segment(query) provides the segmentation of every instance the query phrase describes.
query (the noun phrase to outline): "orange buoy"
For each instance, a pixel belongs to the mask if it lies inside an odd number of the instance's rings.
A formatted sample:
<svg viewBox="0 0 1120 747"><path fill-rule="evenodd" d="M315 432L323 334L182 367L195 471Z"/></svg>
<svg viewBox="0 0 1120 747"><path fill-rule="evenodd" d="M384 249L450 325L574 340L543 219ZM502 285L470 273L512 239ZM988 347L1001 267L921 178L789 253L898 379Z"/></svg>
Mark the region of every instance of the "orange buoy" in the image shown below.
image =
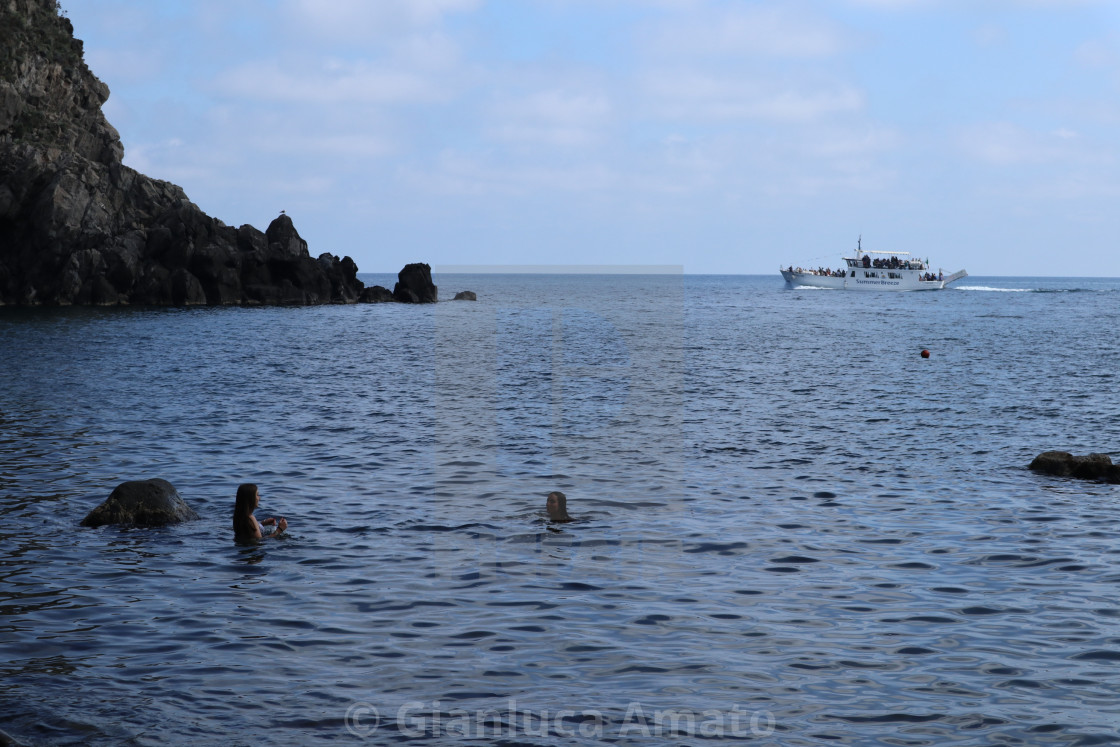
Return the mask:
<svg viewBox="0 0 1120 747"><path fill-rule="evenodd" d="M923 349L920 354L922 358L927 359L930 357L930 353L928 349Z"/></svg>

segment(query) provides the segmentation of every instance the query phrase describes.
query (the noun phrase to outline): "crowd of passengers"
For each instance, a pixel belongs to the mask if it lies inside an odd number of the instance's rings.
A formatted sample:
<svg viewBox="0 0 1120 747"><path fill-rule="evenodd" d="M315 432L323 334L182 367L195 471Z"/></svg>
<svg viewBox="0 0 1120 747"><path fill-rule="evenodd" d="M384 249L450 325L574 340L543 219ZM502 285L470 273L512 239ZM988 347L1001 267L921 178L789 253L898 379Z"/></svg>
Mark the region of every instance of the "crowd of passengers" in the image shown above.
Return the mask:
<svg viewBox="0 0 1120 747"><path fill-rule="evenodd" d="M899 260L897 256L893 256L889 259L877 259L872 260L869 255L864 254L862 261L863 267L868 268L872 267L886 269L923 269L924 267L920 261L912 261L907 260L903 261Z"/></svg>
<svg viewBox="0 0 1120 747"><path fill-rule="evenodd" d="M917 260L913 261L907 260L899 260L897 256L893 256L889 259L877 259L872 260L869 255L864 254L862 261L863 267L867 268L894 269L903 269L907 270L916 269L924 269L924 264ZM936 275L931 272L924 273L920 276L920 280L925 281L939 281L943 279L943 274L939 271Z"/></svg>
<svg viewBox="0 0 1120 747"><path fill-rule="evenodd" d="M807 273L809 274L823 276L832 276L843 277L846 273L844 269L838 269L834 270L827 268L819 267L816 269L809 269L807 270L797 266L796 271L791 264L788 271L803 274Z"/></svg>
<svg viewBox="0 0 1120 747"><path fill-rule="evenodd" d="M871 259L869 255L863 255L862 264L864 268L897 269L921 269L925 266L919 261L901 261L893 255L890 259ZM807 273L811 275L844 277L846 273L845 269L832 269L820 267L806 270L801 267L795 268L791 265L788 271L802 274ZM939 281L943 279L942 273L925 272L921 275L920 280L925 281Z"/></svg>

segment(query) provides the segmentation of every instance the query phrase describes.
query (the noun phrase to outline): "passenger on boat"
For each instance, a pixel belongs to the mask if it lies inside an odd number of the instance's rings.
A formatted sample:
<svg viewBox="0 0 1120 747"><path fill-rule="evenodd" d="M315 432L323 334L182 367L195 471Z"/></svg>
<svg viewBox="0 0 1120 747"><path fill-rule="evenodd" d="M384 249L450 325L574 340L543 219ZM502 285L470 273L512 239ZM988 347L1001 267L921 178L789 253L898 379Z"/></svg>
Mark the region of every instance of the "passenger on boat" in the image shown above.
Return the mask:
<svg viewBox="0 0 1120 747"><path fill-rule="evenodd" d="M871 265L871 260L869 255L864 255L862 261L863 267L868 269Z"/></svg>

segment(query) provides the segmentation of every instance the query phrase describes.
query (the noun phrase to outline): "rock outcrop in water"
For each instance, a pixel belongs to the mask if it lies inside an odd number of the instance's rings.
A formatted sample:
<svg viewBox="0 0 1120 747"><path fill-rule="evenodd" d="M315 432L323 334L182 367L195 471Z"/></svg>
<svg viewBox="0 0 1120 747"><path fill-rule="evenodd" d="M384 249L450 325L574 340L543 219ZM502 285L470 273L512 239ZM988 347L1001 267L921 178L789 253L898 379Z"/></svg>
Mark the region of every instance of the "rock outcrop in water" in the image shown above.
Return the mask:
<svg viewBox="0 0 1120 747"><path fill-rule="evenodd" d="M1120 465L1114 465L1109 455L1101 453L1092 453L1086 456L1076 456L1068 452L1058 451L1049 451L1039 454L1030 464L1028 469L1056 476L1067 476L1089 480L1100 480L1112 483L1120 483Z"/></svg>
<svg viewBox="0 0 1120 747"><path fill-rule="evenodd" d="M288 216L281 215L263 232L247 224L235 229L203 213L177 185L147 177L124 165L121 138L100 111L110 91L84 64L82 43L54 0L0 0L0 305L88 305L313 304L384 300L383 293L366 294L353 260L324 253L313 259ZM396 299L417 302L407 291Z"/></svg>
<svg viewBox="0 0 1120 747"><path fill-rule="evenodd" d="M435 303L438 299L438 290L432 281L430 266L425 263L413 263L405 266L398 275L398 280L393 291L393 295L398 301L408 303Z"/></svg>
<svg viewBox="0 0 1120 747"><path fill-rule="evenodd" d="M154 479L124 482L115 488L107 500L90 512L81 522L81 526L96 527L108 524L116 524L138 526L161 526L199 519L198 515L189 507L170 483L161 479Z"/></svg>

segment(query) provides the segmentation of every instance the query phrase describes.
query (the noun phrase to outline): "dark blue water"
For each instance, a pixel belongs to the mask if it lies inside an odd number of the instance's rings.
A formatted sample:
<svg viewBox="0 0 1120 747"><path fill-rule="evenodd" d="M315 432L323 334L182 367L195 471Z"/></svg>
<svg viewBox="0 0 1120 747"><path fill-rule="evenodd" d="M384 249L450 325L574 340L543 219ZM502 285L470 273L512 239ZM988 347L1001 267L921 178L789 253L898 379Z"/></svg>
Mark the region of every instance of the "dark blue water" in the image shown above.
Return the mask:
<svg viewBox="0 0 1120 747"><path fill-rule="evenodd" d="M27 744L92 745L393 743L472 744L690 744L719 739L785 745L1084 745L1120 742L1120 487L1037 476L1024 468L1043 449L1120 454L1120 280L968 278L952 291L908 295L785 290L779 277L462 275L437 277L442 296L475 289L478 303L243 309L0 309L0 725ZM167 478L203 519L168 529L80 528L79 521L121 481ZM233 543L229 519L238 482L259 483L262 516L286 515L289 536L248 547ZM544 496L564 490L576 523L550 526L543 517Z"/></svg>

